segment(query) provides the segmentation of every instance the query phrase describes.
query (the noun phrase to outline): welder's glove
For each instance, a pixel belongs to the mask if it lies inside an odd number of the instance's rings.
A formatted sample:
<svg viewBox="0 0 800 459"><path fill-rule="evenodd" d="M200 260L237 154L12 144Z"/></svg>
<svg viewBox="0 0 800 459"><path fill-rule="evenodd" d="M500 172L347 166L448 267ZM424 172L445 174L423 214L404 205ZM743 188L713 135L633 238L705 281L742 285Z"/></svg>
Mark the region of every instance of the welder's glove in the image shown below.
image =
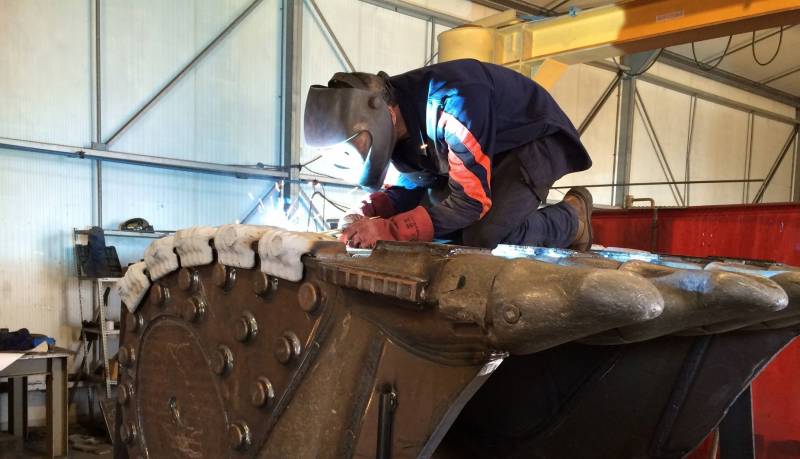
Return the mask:
<svg viewBox="0 0 800 459"><path fill-rule="evenodd" d="M420 206L410 211L387 218L363 218L353 223L343 231L340 239L351 247L362 248L374 248L378 240L395 241L431 241L434 233L433 225L427 210Z"/></svg>
<svg viewBox="0 0 800 459"><path fill-rule="evenodd" d="M396 214L393 203L387 194L382 192L377 192L369 195L369 201L362 201L361 212L363 216L370 217L377 217L388 218Z"/></svg>
<svg viewBox="0 0 800 459"><path fill-rule="evenodd" d="M392 200L384 192L377 192L369 195L368 200L362 201L362 206L358 209L354 209L348 210L346 214L339 220L338 229L343 230L364 217L377 217L388 218L396 214Z"/></svg>

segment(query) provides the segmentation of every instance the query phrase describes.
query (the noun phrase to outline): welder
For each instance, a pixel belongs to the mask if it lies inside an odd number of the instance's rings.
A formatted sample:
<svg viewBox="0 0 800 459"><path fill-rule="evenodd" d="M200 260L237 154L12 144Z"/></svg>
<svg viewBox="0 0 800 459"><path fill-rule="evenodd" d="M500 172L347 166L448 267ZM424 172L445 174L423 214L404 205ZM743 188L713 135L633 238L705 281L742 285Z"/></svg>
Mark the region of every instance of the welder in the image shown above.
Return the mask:
<svg viewBox="0 0 800 459"><path fill-rule="evenodd" d="M378 240L416 241L447 240L470 246L493 248L501 243L589 250L592 240L591 216L592 196L584 187L571 188L559 203L542 207L554 182L568 173L587 170L592 162L572 123L545 89L522 75L504 67L469 59L440 63L391 77L384 73L335 73L326 86L316 85L309 88L304 119L305 142L312 147L346 146L340 167L355 172L354 183L373 191L358 211L344 217L343 240L353 247L374 247ZM390 162L401 173L393 186L383 187Z"/></svg>

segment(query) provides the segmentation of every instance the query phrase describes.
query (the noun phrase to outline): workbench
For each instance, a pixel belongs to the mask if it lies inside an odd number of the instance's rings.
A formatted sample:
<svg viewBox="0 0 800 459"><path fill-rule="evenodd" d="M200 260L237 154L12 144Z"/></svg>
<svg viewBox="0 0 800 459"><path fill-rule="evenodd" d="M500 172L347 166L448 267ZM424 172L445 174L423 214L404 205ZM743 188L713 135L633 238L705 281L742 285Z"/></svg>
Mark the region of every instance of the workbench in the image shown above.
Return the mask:
<svg viewBox="0 0 800 459"><path fill-rule="evenodd" d="M58 350L49 352L30 352L25 354L6 368L0 371L0 378L8 378L11 388L9 395L8 411L9 417L9 429L14 436L25 438L27 429L27 414L28 410L27 381L29 376L45 375L46 381L47 448L49 457L66 456L68 447L67 353Z"/></svg>

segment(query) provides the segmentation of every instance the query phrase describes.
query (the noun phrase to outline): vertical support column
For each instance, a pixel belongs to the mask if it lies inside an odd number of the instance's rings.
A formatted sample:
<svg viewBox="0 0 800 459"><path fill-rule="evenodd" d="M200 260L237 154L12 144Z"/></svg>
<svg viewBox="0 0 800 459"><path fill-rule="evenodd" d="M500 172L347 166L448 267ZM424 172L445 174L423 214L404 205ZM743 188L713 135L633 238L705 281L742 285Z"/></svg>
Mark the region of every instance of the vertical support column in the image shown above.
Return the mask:
<svg viewBox="0 0 800 459"><path fill-rule="evenodd" d="M28 384L27 377L23 376L9 378L11 389L9 393L8 406L8 414L9 430L14 436L23 438L27 437L27 421L28 417L27 388Z"/></svg>
<svg viewBox="0 0 800 459"><path fill-rule="evenodd" d="M424 65L432 64L434 60L437 53L436 48L436 32L435 34L436 23L435 18L431 16L429 23L430 29L430 33L429 54Z"/></svg>
<svg viewBox="0 0 800 459"><path fill-rule="evenodd" d="M800 202L800 130L799 128L795 138L793 181L792 182L792 200L796 202ZM796 107L796 118L800 118L800 107Z"/></svg>
<svg viewBox="0 0 800 459"><path fill-rule="evenodd" d="M281 161L282 166L288 170L290 180L285 188L285 202L291 202L296 193L297 185L291 182L299 176L299 171L290 166L298 162L302 143L300 132L302 120L301 116L302 54L302 31L303 3L292 0L283 0L282 11L283 36L282 51L282 112Z"/></svg>
<svg viewBox="0 0 800 459"><path fill-rule="evenodd" d="M749 386L745 391L740 394L723 419L719 427L720 435L720 458L725 459L755 459L755 450L753 432L752 404L751 391Z"/></svg>
<svg viewBox="0 0 800 459"><path fill-rule="evenodd" d="M693 138L696 108L697 104L697 99L696 95L692 95L690 100L689 115L685 160L685 174L684 179L685 183L684 188L685 205L690 207L690 193L691 187L689 182L691 181L691 149Z"/></svg>
<svg viewBox="0 0 800 459"><path fill-rule="evenodd" d="M748 112L748 122L747 133L745 166L744 175L745 182L743 182L743 194L742 203L745 204L749 202L750 198L750 183L746 181L751 178L752 158L753 137L754 125L754 116L753 112Z"/></svg>
<svg viewBox="0 0 800 459"><path fill-rule="evenodd" d="M630 192L626 183L630 183L633 127L635 108L636 77L623 76L620 82L618 122L619 126L617 137L617 143L613 182L621 185L613 187L613 197L612 204L616 206L623 206L625 196ZM628 56L623 56L622 65L628 65Z"/></svg>
<svg viewBox="0 0 800 459"><path fill-rule="evenodd" d="M67 388L67 357L60 357L48 358L48 373L46 377L47 403L48 452L50 457L67 456L68 442L68 411Z"/></svg>
<svg viewBox="0 0 800 459"><path fill-rule="evenodd" d="M93 14L90 22L92 29L94 53L94 74L93 83L94 87L93 96L94 101L93 108L93 118L95 122L95 134L91 144L93 149L105 150L106 146L102 142L102 108L101 75L101 50L100 31L101 27L100 12L100 0L94 0ZM93 173L93 224L102 228L103 224L102 209L103 205L102 200L102 163L98 158L93 161L94 170Z"/></svg>

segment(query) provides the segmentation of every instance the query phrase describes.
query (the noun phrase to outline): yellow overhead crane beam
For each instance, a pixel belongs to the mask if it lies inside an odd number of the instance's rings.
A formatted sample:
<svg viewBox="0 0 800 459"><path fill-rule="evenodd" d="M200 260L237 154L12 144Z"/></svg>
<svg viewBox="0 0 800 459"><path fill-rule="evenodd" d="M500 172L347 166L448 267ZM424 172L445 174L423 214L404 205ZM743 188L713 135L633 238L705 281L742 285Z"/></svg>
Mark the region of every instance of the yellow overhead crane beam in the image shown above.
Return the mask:
<svg viewBox="0 0 800 459"><path fill-rule="evenodd" d="M560 76L568 65L750 31L765 28L800 23L800 0L629 0L560 17L529 22L520 22L513 11L498 14L469 25L449 30L439 35L439 61L445 61L463 58L473 58L510 67L534 79L545 87L550 87Z"/></svg>

